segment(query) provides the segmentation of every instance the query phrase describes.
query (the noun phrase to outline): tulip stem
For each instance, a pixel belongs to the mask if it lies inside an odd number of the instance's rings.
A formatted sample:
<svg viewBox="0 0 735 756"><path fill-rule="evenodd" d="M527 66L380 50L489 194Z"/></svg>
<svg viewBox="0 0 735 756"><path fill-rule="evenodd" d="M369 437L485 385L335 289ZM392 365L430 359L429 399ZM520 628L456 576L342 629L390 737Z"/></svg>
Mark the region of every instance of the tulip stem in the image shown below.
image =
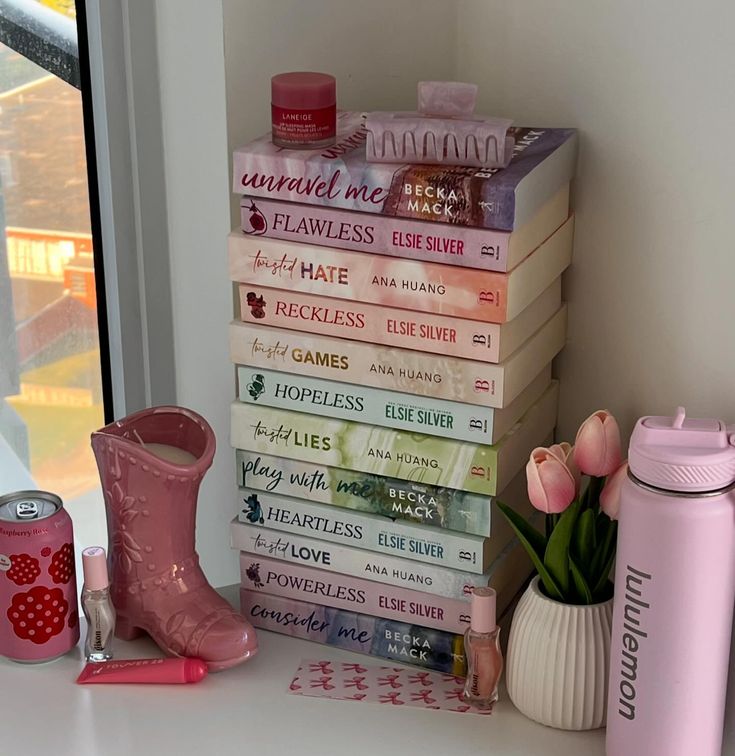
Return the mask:
<svg viewBox="0 0 735 756"><path fill-rule="evenodd" d="M605 480L605 476L591 476L587 487L583 495L582 508L585 509L592 509L596 512L599 511L599 499Z"/></svg>
<svg viewBox="0 0 735 756"><path fill-rule="evenodd" d="M547 513L545 519L545 529L547 541L550 538L559 520L560 515L555 513Z"/></svg>

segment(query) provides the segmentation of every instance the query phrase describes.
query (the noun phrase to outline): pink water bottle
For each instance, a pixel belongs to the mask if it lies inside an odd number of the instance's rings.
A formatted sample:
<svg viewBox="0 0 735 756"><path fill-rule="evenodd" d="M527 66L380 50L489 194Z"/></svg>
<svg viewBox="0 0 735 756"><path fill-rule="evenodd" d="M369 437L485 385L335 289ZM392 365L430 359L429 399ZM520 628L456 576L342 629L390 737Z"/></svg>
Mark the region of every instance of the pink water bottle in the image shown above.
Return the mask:
<svg viewBox="0 0 735 756"><path fill-rule="evenodd" d="M686 419L684 408L679 408L675 417L644 417L637 423L630 442L628 479L623 484L620 506L607 721L607 756L720 756L735 592L735 438L719 420Z"/></svg>

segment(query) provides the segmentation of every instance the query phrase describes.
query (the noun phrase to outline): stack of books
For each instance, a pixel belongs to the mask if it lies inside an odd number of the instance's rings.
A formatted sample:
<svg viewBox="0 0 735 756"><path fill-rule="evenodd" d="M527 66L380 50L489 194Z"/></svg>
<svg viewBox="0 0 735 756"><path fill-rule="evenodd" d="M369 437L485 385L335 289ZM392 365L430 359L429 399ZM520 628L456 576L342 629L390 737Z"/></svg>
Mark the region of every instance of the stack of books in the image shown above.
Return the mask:
<svg viewBox="0 0 735 756"><path fill-rule="evenodd" d="M364 122L359 113L340 113L336 146L319 152L277 149L266 135L234 153L234 190L242 196L241 229L229 236L229 270L236 287L236 318L230 328L231 358L237 366L238 399L231 407L231 443L235 447L241 512L231 527L231 545L241 551L241 610L258 627L457 674L464 672L462 635L468 623L471 587L490 584L498 591L498 611L506 607L531 572L530 562L494 503L496 497L529 515L524 470L530 450L551 440L556 419L558 386L551 376L551 361L565 344L566 312L561 300L561 274L571 261L573 221L569 211L569 184L575 168L576 142L574 130L516 128L514 158L505 170L366 163Z"/></svg>

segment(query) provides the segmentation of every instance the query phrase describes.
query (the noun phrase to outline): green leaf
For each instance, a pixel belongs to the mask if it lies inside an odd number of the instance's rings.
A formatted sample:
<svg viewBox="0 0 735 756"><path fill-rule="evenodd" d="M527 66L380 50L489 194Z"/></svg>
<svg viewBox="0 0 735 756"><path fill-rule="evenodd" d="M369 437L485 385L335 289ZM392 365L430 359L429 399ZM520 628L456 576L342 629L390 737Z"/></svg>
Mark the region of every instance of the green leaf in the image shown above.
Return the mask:
<svg viewBox="0 0 735 756"><path fill-rule="evenodd" d="M579 500L574 500L561 516L547 544L543 560L546 567L564 595L568 594L570 587L569 551L572 536L581 505Z"/></svg>
<svg viewBox="0 0 735 756"><path fill-rule="evenodd" d="M604 591L608 582L609 574L615 558L615 553L616 551L614 542L612 542L609 548L609 552L605 561L603 562L602 569L593 588L593 595L596 596ZM617 522L613 528L609 531L615 533L617 529Z"/></svg>
<svg viewBox="0 0 735 756"><path fill-rule="evenodd" d="M605 513L598 514L598 534L602 534L598 541L599 545L595 553L590 566L589 575L590 581L593 586L598 584L602 578L603 581L609 572L609 567L614 559L616 548L617 522L609 519ZM605 565L609 565L605 573Z"/></svg>
<svg viewBox="0 0 735 756"><path fill-rule="evenodd" d="M584 603L588 605L593 603L592 598L592 594L585 578L574 560L570 555L570 566L572 577L576 591L582 598Z"/></svg>
<svg viewBox="0 0 735 756"><path fill-rule="evenodd" d="M596 540L595 515L594 510L587 509L580 514L574 530L572 546L574 555L578 559L578 563L589 570L595 551Z"/></svg>
<svg viewBox="0 0 735 756"><path fill-rule="evenodd" d="M496 505L516 531L521 530L524 536L534 549L539 558L543 558L544 553L547 545L547 539L521 516L515 512L512 508L500 501L496 501Z"/></svg>
<svg viewBox="0 0 735 756"><path fill-rule="evenodd" d="M526 550L533 564L539 575L546 593L550 598L561 601L565 600L563 594L545 566L542 557L546 547L546 538L511 508L501 502L497 501L496 506L506 518Z"/></svg>

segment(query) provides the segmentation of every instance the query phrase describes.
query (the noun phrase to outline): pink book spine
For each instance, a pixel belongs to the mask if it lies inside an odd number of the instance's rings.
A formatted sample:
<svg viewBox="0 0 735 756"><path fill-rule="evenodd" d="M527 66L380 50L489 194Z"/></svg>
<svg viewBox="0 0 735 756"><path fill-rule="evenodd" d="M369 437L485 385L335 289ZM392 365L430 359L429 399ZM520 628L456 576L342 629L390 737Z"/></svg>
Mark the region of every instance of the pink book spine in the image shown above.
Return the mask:
<svg viewBox="0 0 735 756"><path fill-rule="evenodd" d="M470 319L490 323L501 323L507 320L510 277L516 275L481 271L417 261L397 259L374 254L274 240L234 233L229 236L229 267L232 281L275 287L317 295Z"/></svg>
<svg viewBox="0 0 735 756"><path fill-rule="evenodd" d="M336 208L305 205L257 197L243 197L241 204L241 228L245 233L258 238L265 237L359 251L366 251L389 256L501 272L507 272L510 232L481 229L458 225L442 224L369 214L362 214Z"/></svg>
<svg viewBox="0 0 735 756"><path fill-rule="evenodd" d="M500 359L501 326L497 324L486 324L446 316L399 310L392 311L384 306L326 298L321 296L244 284L239 285L241 319L245 322L268 325L300 331L451 356L497 363Z"/></svg>
<svg viewBox="0 0 735 756"><path fill-rule="evenodd" d="M340 574L323 571L313 567L303 566L242 552L240 558L242 587L252 591L319 604L454 633L464 633L470 620L468 603L462 600L442 597Z"/></svg>

